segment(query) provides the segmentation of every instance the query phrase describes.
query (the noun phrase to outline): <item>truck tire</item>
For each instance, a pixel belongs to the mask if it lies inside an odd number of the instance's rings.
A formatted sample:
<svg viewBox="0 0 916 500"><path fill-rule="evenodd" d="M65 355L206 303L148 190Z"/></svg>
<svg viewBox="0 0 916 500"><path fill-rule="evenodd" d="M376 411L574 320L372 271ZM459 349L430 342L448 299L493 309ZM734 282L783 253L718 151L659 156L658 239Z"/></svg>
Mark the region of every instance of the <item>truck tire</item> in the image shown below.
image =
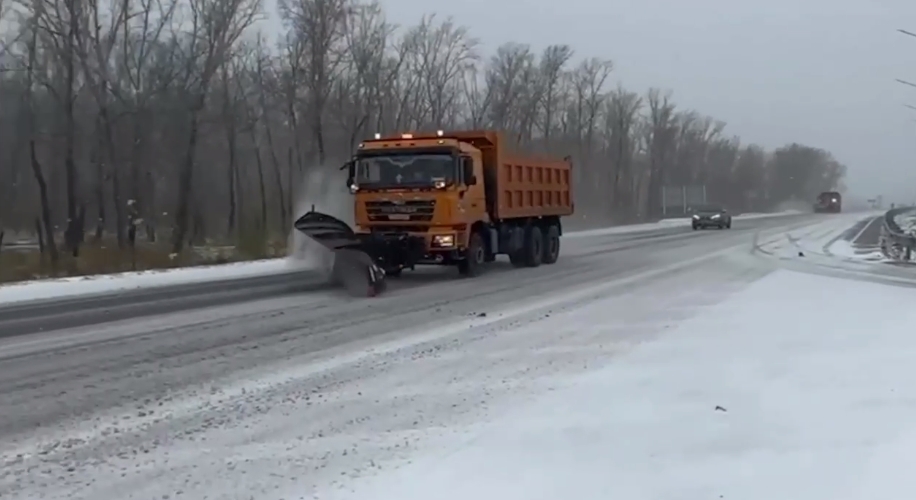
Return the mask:
<svg viewBox="0 0 916 500"><path fill-rule="evenodd" d="M464 252L464 259L458 262L458 270L461 275L469 277L474 277L478 276L483 272L486 258L485 254L486 252L483 242L483 238L479 232L475 232L471 234L468 247Z"/></svg>
<svg viewBox="0 0 916 500"><path fill-rule="evenodd" d="M548 227L543 247L543 251L542 262L545 264L553 264L557 262L560 250L560 232L558 226L552 225Z"/></svg>
<svg viewBox="0 0 916 500"><path fill-rule="evenodd" d="M542 262L544 242L543 233L539 227L532 225L527 228L525 233L524 258L525 265L529 267L539 267Z"/></svg>
<svg viewBox="0 0 916 500"><path fill-rule="evenodd" d="M509 254L509 259L511 264L515 267L519 268L527 266L525 259L525 253L524 248L514 253Z"/></svg>

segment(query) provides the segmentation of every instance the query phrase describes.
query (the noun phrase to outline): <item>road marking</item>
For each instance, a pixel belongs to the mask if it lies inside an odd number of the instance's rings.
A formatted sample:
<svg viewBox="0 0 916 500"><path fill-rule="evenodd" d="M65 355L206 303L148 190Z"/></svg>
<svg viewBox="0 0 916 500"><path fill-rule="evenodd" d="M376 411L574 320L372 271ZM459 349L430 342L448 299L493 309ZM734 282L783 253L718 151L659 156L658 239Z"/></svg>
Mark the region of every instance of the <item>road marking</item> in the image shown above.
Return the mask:
<svg viewBox="0 0 916 500"><path fill-rule="evenodd" d="M864 225L863 229L858 232L849 242L854 245L865 231L873 224L881 220L883 217L877 217L872 220Z"/></svg>

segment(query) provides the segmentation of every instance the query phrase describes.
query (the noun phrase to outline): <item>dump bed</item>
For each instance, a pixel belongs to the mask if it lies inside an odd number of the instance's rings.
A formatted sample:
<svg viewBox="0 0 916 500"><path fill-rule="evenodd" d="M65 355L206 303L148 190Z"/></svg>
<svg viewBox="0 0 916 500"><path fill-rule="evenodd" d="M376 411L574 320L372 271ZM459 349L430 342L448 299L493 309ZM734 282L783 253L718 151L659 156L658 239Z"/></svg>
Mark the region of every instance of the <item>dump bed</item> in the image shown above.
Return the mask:
<svg viewBox="0 0 916 500"><path fill-rule="evenodd" d="M469 143L482 151L487 201L492 216L499 219L545 216L567 216L573 213L574 205L571 162L564 160L523 156L510 152L500 133L495 131L461 131L457 132L446 132L445 136Z"/></svg>

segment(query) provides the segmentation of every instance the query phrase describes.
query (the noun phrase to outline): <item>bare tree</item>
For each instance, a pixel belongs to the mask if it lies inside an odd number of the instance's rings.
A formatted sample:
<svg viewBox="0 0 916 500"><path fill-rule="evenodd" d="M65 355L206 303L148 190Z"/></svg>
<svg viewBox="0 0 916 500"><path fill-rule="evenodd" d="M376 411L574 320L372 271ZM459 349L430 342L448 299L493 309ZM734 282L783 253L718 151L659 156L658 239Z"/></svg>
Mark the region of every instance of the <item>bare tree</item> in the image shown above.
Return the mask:
<svg viewBox="0 0 916 500"><path fill-rule="evenodd" d="M220 67L226 63L236 42L255 20L260 11L260 0L191 0L191 18L189 31L175 34L173 43L182 52L184 69L180 77L181 91L187 100L188 126L186 150L178 178L178 196L172 241L173 253L179 253L183 247L188 228L196 150L199 138L200 114L204 109L212 81Z"/></svg>
<svg viewBox="0 0 916 500"><path fill-rule="evenodd" d="M297 49L294 54L298 64L303 64L306 69L306 78L305 82L308 95L310 113L308 119L314 144L314 153L317 164L323 166L327 159L324 125L325 107L331 91L331 82L341 62L341 55L334 50L344 37L347 17L351 7L347 0L279 0L278 5L282 17L289 27L290 35L288 39Z"/></svg>
<svg viewBox="0 0 916 500"><path fill-rule="evenodd" d="M637 152L635 129L643 103L641 97L637 94L618 87L607 102L605 130L608 134L609 149L613 162L613 179L611 187L613 193L614 209L618 211L625 211L629 207L633 208L633 194L630 186L633 176L634 157Z"/></svg>
<svg viewBox="0 0 916 500"><path fill-rule="evenodd" d="M474 128L503 130L514 148L531 153L573 157L578 211L567 224L589 225L654 218L660 215L662 186L703 185L711 198L739 209L767 210L786 200L808 198L817 190L840 186L846 169L827 152L795 143L772 153L732 136L724 123L699 111L677 108L671 92L610 87L613 65L609 60L577 55L571 46L557 44L537 53L524 43L507 43L486 56L470 31L453 20L427 15L411 26L395 27L375 0L284 0L279 6L285 30L275 38L256 32L260 0L0 0L0 20L14 28L0 37L0 225L0 229L31 230L39 219L42 244L55 264L86 251L123 247L139 223L145 225L149 250L191 258L186 246L216 239L221 245L248 248L246 255L265 256L266 241L284 241L311 169L335 167L352 155L359 141L376 132ZM172 219L171 240L159 241L159 220ZM98 237L83 243L86 220ZM117 269L121 253L105 260ZM58 255L55 240L69 251Z"/></svg>
<svg viewBox="0 0 916 500"><path fill-rule="evenodd" d="M41 208L41 223L40 228L44 230L44 237L39 230L39 241L43 239L49 254L52 268L56 268L59 258L58 251L56 245L47 183L43 168L38 158L36 143L37 130L36 123L36 111L34 102L35 86L35 75L38 59L39 22L43 13L44 6L39 0L36 1L30 14L27 35L28 42L25 50L27 59L26 70L26 84L24 96L26 113L29 147L29 159L32 171L38 187L38 191Z"/></svg>

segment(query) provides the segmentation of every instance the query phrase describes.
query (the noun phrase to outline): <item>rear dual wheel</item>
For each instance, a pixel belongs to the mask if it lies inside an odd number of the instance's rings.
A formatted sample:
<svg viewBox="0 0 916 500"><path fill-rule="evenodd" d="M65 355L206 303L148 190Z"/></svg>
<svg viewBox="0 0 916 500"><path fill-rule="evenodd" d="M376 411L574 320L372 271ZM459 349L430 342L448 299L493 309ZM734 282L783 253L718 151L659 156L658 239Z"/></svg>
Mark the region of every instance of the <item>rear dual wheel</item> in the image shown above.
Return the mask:
<svg viewBox="0 0 916 500"><path fill-rule="evenodd" d="M553 264L557 262L560 250L560 234L559 227L555 225L550 225L547 230L543 251L542 262L545 264Z"/></svg>
<svg viewBox="0 0 916 500"><path fill-rule="evenodd" d="M524 264L528 267L538 267L543 263L544 247L544 236L540 227L535 226L531 226L526 230L525 237L525 242L523 252Z"/></svg>
<svg viewBox="0 0 916 500"><path fill-rule="evenodd" d="M553 264L557 262L560 250L560 234L559 227L555 225L547 226L546 233L540 226L530 226L525 229L523 248L516 253L510 255L510 262L516 267L538 267L542 264Z"/></svg>
<svg viewBox="0 0 916 500"><path fill-rule="evenodd" d="M524 239L522 248L515 253L510 255L510 261L514 267L539 267L543 261L544 247L544 239L543 234L540 228L536 226L528 226L524 231Z"/></svg>

